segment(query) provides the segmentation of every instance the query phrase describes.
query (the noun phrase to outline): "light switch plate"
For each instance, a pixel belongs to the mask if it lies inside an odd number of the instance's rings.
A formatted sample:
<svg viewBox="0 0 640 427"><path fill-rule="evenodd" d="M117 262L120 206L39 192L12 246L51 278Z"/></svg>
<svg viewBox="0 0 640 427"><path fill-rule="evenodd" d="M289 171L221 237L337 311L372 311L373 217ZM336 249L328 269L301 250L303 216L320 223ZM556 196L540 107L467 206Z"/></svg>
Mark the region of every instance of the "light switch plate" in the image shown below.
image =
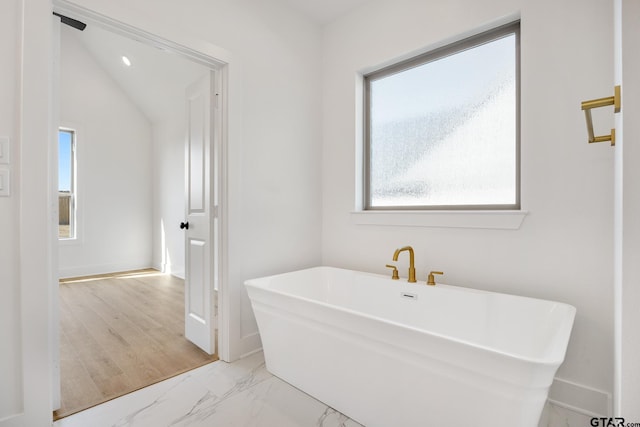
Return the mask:
<svg viewBox="0 0 640 427"><path fill-rule="evenodd" d="M9 138L7 137L0 137L0 164L10 164L10 149Z"/></svg>
<svg viewBox="0 0 640 427"><path fill-rule="evenodd" d="M6 197L10 196L10 174L8 169L0 169L0 197Z"/></svg>

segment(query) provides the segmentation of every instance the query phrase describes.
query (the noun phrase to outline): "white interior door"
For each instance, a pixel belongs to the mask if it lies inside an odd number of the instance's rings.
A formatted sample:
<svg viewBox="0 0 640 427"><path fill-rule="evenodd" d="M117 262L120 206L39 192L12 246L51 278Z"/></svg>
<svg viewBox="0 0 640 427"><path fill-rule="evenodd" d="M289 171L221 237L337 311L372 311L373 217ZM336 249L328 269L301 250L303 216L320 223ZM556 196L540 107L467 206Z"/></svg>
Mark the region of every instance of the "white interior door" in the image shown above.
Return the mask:
<svg viewBox="0 0 640 427"><path fill-rule="evenodd" d="M214 118L212 104L214 97L215 70L187 88L187 117L186 160L186 221L179 226L185 230L185 337L209 354L215 354L216 308L214 284L214 235L213 218L215 198L212 192L212 170L214 150L213 132Z"/></svg>

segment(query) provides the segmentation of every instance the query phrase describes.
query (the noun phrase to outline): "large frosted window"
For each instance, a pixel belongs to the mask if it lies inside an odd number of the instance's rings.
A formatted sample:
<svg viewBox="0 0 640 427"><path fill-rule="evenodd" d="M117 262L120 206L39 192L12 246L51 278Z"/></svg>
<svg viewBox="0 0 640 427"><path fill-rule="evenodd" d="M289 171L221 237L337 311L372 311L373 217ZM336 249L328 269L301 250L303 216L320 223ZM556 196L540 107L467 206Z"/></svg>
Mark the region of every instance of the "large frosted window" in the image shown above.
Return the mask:
<svg viewBox="0 0 640 427"><path fill-rule="evenodd" d="M365 205L366 209L403 208L446 209L519 209L519 130L518 126L519 56L519 24L512 24L365 76L365 124L366 154Z"/></svg>

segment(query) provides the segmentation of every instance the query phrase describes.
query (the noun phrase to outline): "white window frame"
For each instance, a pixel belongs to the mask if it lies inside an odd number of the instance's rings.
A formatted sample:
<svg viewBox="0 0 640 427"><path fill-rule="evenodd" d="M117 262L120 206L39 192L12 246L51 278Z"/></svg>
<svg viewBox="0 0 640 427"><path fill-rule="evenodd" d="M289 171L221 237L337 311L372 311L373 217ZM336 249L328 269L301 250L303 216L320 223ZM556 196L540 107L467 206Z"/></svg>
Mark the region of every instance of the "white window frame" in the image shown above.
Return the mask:
<svg viewBox="0 0 640 427"><path fill-rule="evenodd" d="M406 60L391 65L362 76L362 92L363 96L362 121L363 125L361 158L362 163L358 195L360 199L356 201L357 211L352 214L355 223L371 225L399 225L518 229L526 212L521 210L520 151L520 25L518 20L490 30ZM512 205L467 205L445 206L370 206L369 137L370 124L369 119L369 85L371 81L415 67L438 59L503 37L513 33L516 37L516 158L516 202Z"/></svg>

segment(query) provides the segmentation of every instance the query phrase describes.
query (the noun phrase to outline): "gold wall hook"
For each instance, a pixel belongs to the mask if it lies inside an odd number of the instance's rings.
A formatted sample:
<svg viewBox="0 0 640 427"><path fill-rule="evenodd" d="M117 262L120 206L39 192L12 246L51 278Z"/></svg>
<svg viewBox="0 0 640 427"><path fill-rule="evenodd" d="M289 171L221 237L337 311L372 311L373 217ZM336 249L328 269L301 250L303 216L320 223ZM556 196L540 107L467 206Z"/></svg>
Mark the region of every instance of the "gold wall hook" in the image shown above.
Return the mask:
<svg viewBox="0 0 640 427"><path fill-rule="evenodd" d="M614 113L620 112L621 108L621 85L614 86L614 96L608 97L585 101L581 102L581 107L585 112L588 136L588 143L596 143L600 142L611 141L611 146L615 146L615 129L612 129L610 135L598 136L594 136L593 124L592 120L591 109L612 105L614 106Z"/></svg>

